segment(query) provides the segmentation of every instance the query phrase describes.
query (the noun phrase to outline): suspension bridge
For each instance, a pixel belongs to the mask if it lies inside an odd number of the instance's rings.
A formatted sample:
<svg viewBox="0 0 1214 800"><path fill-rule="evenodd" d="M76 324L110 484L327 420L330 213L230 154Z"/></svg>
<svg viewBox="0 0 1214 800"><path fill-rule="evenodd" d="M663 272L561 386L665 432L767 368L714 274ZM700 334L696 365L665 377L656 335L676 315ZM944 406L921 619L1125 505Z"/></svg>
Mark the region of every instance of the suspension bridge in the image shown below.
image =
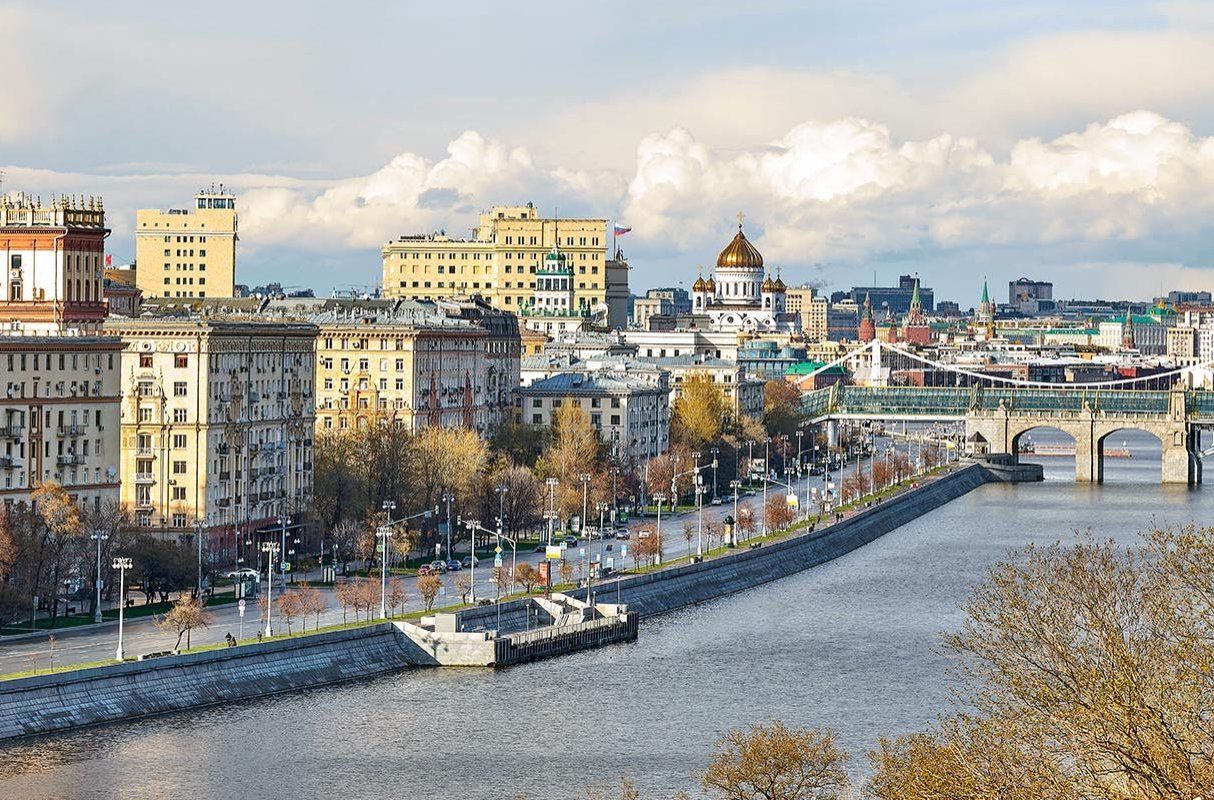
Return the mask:
<svg viewBox="0 0 1214 800"><path fill-rule="evenodd" d="M1214 453L1214 449L1201 450L1201 431L1214 427L1214 391L1196 387L1194 368L1181 368L1133 378L1062 384L990 375L958 365L938 362L891 344L873 341L823 366L810 376L843 364L863 385L839 383L802 394L802 409L812 421L831 423L841 420L890 420L964 423L966 452L972 455L1007 454L1015 461L1019 458L1021 436L1039 427L1057 428L1075 439L1077 482L1098 482L1103 479L1104 445L1109 436L1123 430L1141 430L1155 436L1161 443L1163 483L1201 483L1202 457ZM921 379L938 385L889 385L910 372L920 373Z"/></svg>

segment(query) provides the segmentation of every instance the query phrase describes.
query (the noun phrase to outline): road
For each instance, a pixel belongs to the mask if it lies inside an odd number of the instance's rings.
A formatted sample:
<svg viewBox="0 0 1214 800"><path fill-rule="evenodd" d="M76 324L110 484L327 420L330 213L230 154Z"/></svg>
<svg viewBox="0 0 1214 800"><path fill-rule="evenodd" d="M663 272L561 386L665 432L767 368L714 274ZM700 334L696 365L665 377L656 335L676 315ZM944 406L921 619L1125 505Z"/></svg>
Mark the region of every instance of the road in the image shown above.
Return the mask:
<svg viewBox="0 0 1214 800"><path fill-rule="evenodd" d="M53 658L55 667L114 659L118 632L116 622L62 629L55 633ZM0 640L0 675L51 666L52 653L48 633L35 636L6 637ZM177 635L157 628L153 619L144 617L126 621L123 628L124 652L127 657L171 649ZM235 603L210 607L214 620L209 627L191 632L191 643L195 646L224 642L227 633L241 635L241 621ZM696 550L697 539L687 542L683 535L684 522L696 520L696 510L671 515L664 513L661 520L664 561L685 556ZM590 542L590 558L613 559L617 568L622 566L621 546L625 542L608 539ZM496 592L491 579L491 560L482 557L475 571L475 594L480 597L494 597ZM719 531L725 517L734 514L731 495L719 505L706 504L702 509L704 526L712 525ZM328 609L319 616L323 626L343 622L343 612L331 590L321 588L328 600ZM257 603L250 599L244 619L243 633L245 637L255 636L259 626ZM424 606L416 592L416 578L405 578L408 595L404 611L420 611ZM444 579L444 590L434 603L437 607L456 603L453 573ZM823 476L811 476L793 482L792 486L804 503L806 482L822 491ZM517 553L518 563L539 564L545 555L529 550ZM739 498L741 503L748 502L758 518L762 505L762 491L753 496ZM575 562L583 560L584 539L575 547L568 548L565 559ZM629 528L653 527L656 521L653 517L631 520ZM787 490L773 483L769 488L769 498ZM856 467L854 459L844 468L843 476L853 473ZM510 566L511 554L508 545L504 545L504 563ZM286 627L276 618L275 631L281 633ZM829 478L837 484L842 477L836 472ZM274 590L275 597L282 589L276 579ZM315 619L309 619L308 628L315 627ZM299 630L298 620L293 628Z"/></svg>

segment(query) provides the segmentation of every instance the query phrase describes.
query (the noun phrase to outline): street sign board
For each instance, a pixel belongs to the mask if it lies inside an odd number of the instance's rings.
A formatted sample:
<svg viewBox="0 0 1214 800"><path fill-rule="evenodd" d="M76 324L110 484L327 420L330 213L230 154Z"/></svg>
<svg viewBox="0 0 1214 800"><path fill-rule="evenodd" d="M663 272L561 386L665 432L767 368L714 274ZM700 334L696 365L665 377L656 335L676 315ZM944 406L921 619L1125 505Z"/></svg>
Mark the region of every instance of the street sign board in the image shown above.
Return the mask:
<svg viewBox="0 0 1214 800"><path fill-rule="evenodd" d="M246 608L246 603L245 599L241 598L238 602L238 614L241 618L244 616Z"/></svg>
<svg viewBox="0 0 1214 800"><path fill-rule="evenodd" d="M282 572L287 573L285 572L290 572L292 567L291 562L282 562Z"/></svg>
<svg viewBox="0 0 1214 800"><path fill-rule="evenodd" d="M626 558L628 553L628 547L626 544L621 546L621 558Z"/></svg>
<svg viewBox="0 0 1214 800"><path fill-rule="evenodd" d="M500 555L503 551L502 547L499 545L495 547L495 553Z"/></svg>
<svg viewBox="0 0 1214 800"><path fill-rule="evenodd" d="M545 557L549 560L560 560L562 557L563 548L558 545L548 545L545 549Z"/></svg>
<svg viewBox="0 0 1214 800"><path fill-rule="evenodd" d="M502 557L500 553L495 555L494 560L494 567L500 567L503 565L503 561Z"/></svg>

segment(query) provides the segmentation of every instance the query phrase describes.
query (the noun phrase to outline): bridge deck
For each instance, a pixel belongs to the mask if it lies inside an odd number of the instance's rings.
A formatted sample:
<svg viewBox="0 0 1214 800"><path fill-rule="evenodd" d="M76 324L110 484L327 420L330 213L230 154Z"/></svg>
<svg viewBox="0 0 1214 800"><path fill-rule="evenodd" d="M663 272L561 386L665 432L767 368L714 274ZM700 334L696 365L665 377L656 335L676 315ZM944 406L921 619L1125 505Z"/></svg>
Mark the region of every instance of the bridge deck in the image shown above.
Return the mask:
<svg viewBox="0 0 1214 800"><path fill-rule="evenodd" d="M1162 418L1168 415L1171 392L1159 390L1091 389L1076 386L1055 389L1051 388L972 387L966 388L922 387L865 387L837 385L805 394L802 399L803 411L812 418L831 416L844 417L880 416L885 417L962 418L972 411L996 411L1002 406L1012 412L1027 413L1075 413L1090 409L1098 413L1122 414L1138 418ZM1191 422L1214 423L1214 391L1188 391L1186 395L1186 413Z"/></svg>

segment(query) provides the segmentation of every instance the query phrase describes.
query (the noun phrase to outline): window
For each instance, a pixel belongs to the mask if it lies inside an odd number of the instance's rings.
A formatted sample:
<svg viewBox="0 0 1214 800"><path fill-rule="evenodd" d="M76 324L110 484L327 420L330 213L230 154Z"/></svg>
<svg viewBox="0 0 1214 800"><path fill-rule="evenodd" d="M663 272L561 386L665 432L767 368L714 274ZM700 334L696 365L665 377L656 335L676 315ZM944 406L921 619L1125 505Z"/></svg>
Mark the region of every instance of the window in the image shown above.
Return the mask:
<svg viewBox="0 0 1214 800"><path fill-rule="evenodd" d="M187 410L185 409L178 408L173 410L172 418L174 423L183 423L187 422Z"/></svg>
<svg viewBox="0 0 1214 800"><path fill-rule="evenodd" d="M188 355L178 354L174 358L174 364L175 368L188 368Z"/></svg>
<svg viewBox="0 0 1214 800"><path fill-rule="evenodd" d="M175 501L181 501L186 500L186 487L182 486L174 486L172 489L172 499Z"/></svg>
<svg viewBox="0 0 1214 800"><path fill-rule="evenodd" d="M542 424L542 414L536 412L533 416L533 424L537 425Z"/></svg>
<svg viewBox="0 0 1214 800"><path fill-rule="evenodd" d="M187 383L183 381L179 381L173 383L173 395L176 397L183 397L187 396Z"/></svg>
<svg viewBox="0 0 1214 800"><path fill-rule="evenodd" d="M184 449L187 445L187 438L185 434L173 434L172 439L172 447L175 449Z"/></svg>
<svg viewBox="0 0 1214 800"><path fill-rule="evenodd" d="M153 364L153 356L150 354L139 354L139 366L142 368L151 368Z"/></svg>
<svg viewBox="0 0 1214 800"><path fill-rule="evenodd" d="M182 513L174 513L172 516L172 527L177 528L186 528L186 514Z"/></svg>
<svg viewBox="0 0 1214 800"><path fill-rule="evenodd" d="M172 466L172 473L175 475L184 475L187 471L187 462L183 460L178 461L173 461Z"/></svg>

